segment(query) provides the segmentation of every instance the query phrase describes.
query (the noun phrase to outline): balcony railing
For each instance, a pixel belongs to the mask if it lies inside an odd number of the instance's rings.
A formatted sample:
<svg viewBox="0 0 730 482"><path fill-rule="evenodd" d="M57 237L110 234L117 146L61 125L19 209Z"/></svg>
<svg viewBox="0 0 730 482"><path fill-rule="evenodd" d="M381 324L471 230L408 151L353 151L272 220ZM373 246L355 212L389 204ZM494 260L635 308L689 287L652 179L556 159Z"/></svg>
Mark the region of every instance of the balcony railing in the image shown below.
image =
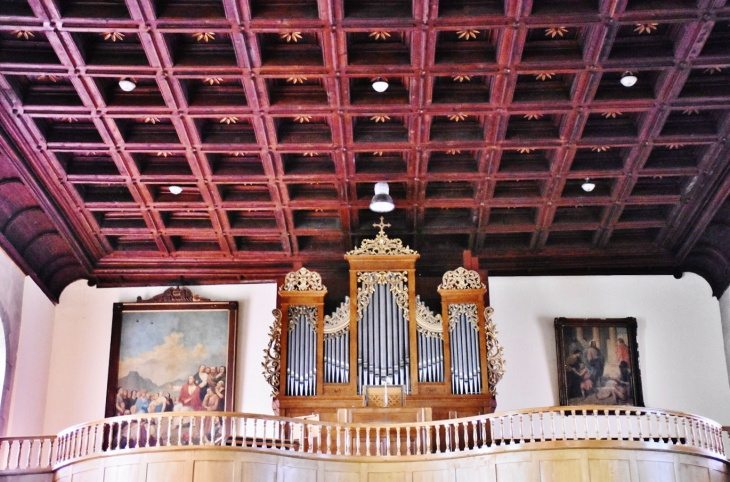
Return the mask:
<svg viewBox="0 0 730 482"><path fill-rule="evenodd" d="M585 446L590 442L606 447L677 449L724 459L725 455L721 426L711 420L683 413L635 407L583 406L532 409L429 422L389 424L337 423L249 414L216 412L193 412L132 415L101 420L76 426L63 431L55 438L0 438L1 470L58 467L96 455L210 446L234 450L242 449L307 457L324 454L331 458L368 459L422 458L435 454L450 454L457 456L486 452L510 445L536 449L543 443L557 443L567 447Z"/></svg>
<svg viewBox="0 0 730 482"><path fill-rule="evenodd" d="M0 438L0 471L20 471L24 472L33 471L48 471L52 470L56 455L57 441L57 436L39 436L35 437L4 437Z"/></svg>

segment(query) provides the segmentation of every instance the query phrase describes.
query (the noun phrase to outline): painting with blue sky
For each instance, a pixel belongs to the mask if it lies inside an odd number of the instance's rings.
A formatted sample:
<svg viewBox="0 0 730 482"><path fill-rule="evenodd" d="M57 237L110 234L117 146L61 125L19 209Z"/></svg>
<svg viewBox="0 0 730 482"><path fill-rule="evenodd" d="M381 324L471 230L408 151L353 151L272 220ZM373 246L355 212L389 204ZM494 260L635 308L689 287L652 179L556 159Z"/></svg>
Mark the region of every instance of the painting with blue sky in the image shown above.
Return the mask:
<svg viewBox="0 0 730 482"><path fill-rule="evenodd" d="M220 310L214 311L166 311L124 312L123 317L120 350L119 377L120 381L134 371L160 388L173 384L177 390L190 375L196 374L200 365L219 367L227 364L228 322L228 311Z"/></svg>

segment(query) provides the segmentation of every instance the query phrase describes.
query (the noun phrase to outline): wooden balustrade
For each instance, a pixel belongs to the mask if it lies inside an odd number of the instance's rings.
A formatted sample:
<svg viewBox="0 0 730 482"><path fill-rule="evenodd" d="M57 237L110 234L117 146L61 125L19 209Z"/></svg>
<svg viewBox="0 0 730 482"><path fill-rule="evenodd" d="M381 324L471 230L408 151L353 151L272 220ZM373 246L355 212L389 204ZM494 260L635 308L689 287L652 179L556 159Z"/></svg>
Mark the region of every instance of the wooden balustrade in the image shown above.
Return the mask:
<svg viewBox="0 0 730 482"><path fill-rule="evenodd" d="M51 470L56 459L57 440L57 436L37 436L35 437L0 437L0 471L20 470L24 471L39 470Z"/></svg>
<svg viewBox="0 0 730 482"><path fill-rule="evenodd" d="M402 424L346 424L233 413L173 413L118 417L68 429L59 435L58 464L97 453L142 448L213 445L268 450L278 450L335 456L394 457L472 451L505 445L544 442L589 440L650 442L705 450L715 455L724 456L721 425L703 418L680 413L641 408L592 406L588 407L561 407L492 414L452 420Z"/></svg>
<svg viewBox="0 0 730 482"><path fill-rule="evenodd" d="M575 441L599 441L630 449L632 442L641 442L635 448L660 447L686 449L725 458L721 425L705 418L677 412L631 407L583 406L532 409L429 422L392 424L347 424L238 413L208 412L165 413L123 416L80 425L61 432L57 438L2 438L3 468L27 468L49 466L52 462L54 468L94 455L201 446L299 454L315 454L333 458L356 457L365 458L380 457L386 459L444 454L462 455L478 451L483 452L509 445L531 446L547 442L564 442L564 446L575 446Z"/></svg>

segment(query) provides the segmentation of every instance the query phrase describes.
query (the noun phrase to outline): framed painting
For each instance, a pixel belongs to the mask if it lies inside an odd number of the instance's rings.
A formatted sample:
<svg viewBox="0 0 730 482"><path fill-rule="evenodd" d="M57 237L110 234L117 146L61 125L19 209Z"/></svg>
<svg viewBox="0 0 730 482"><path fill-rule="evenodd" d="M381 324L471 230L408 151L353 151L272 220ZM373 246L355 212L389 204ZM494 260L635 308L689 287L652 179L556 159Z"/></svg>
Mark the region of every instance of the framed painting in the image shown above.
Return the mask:
<svg viewBox="0 0 730 482"><path fill-rule="evenodd" d="M106 408L106 417L145 413L199 411L233 411L238 302L216 302L194 295L188 288L170 288L163 293L148 300L138 298L137 302L114 304Z"/></svg>
<svg viewBox="0 0 730 482"><path fill-rule="evenodd" d="M555 318L555 325L558 363L559 396L561 405L621 405L644 406L641 384L637 340L637 324L635 318L606 319L581 319Z"/></svg>

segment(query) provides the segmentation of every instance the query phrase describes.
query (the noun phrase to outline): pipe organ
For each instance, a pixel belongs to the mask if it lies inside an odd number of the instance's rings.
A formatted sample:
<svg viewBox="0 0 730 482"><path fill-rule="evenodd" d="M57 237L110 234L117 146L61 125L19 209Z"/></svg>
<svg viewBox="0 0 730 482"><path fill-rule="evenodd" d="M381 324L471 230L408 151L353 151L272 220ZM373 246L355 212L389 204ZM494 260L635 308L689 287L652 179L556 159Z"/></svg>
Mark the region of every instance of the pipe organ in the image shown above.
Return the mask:
<svg viewBox="0 0 730 482"><path fill-rule="evenodd" d="M349 263L350 293L333 313L324 315L324 298L327 292L320 275L303 267L288 274L279 290L280 309L275 311L276 318L264 364L266 378L272 386L275 404L283 416L298 416L318 413L322 420L335 420L337 409L363 407L365 387L390 386L403 391L405 407L431 407L434 419L474 415L492 411L496 385L503 373L502 350L496 339L491 307L485 305L487 289L478 272L461 267L445 273L437 290L441 298L441 313L434 313L416 294L416 261L420 255L399 240L389 238L383 229L388 226L381 218L379 234L344 256Z"/></svg>

